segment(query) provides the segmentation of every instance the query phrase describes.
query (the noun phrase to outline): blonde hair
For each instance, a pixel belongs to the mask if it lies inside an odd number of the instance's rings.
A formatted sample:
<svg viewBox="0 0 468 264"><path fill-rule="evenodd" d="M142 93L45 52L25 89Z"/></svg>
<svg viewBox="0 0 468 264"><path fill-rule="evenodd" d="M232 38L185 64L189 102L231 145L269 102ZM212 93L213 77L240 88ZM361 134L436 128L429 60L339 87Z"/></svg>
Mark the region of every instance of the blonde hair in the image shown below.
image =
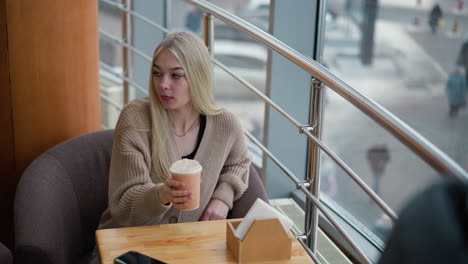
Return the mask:
<svg viewBox="0 0 468 264"><path fill-rule="evenodd" d="M199 37L192 33L188 32L176 32L168 35L158 46L154 51L151 68L157 56L164 50L169 50L177 59L184 71L191 95L191 101L193 106L198 112L207 116L218 114L222 109L215 103L212 92L212 66L210 56L206 47ZM150 70L149 86L150 108L152 125L152 160L154 169L157 175L164 181L169 177L169 167L171 162L169 154L169 144L167 139L171 136L170 122L168 112L162 105L153 85L152 76L152 70Z"/></svg>

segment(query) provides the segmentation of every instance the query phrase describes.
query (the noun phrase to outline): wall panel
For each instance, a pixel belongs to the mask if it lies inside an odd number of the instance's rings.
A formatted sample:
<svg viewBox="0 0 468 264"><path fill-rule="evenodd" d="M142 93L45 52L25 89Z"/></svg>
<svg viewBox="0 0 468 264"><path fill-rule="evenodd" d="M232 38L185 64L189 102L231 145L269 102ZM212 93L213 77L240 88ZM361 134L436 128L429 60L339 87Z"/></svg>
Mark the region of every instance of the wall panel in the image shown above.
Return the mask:
<svg viewBox="0 0 468 264"><path fill-rule="evenodd" d="M10 68L10 73L14 130L15 136L16 170L20 172L39 154L59 142L74 136L99 129L100 125L98 87L97 11L97 1L47 0L40 1L30 0L7 0Z"/></svg>
<svg viewBox="0 0 468 264"><path fill-rule="evenodd" d="M4 0L0 0L0 151L0 212L11 215L12 209L12 199L14 192L16 182L15 171L15 161L13 139L13 130L11 105L11 92L9 78L8 44L6 22L6 4ZM2 235L0 241L10 247L13 240L13 232L10 227L10 230L0 230ZM0 220L0 227L13 225L10 217L5 218L3 216Z"/></svg>

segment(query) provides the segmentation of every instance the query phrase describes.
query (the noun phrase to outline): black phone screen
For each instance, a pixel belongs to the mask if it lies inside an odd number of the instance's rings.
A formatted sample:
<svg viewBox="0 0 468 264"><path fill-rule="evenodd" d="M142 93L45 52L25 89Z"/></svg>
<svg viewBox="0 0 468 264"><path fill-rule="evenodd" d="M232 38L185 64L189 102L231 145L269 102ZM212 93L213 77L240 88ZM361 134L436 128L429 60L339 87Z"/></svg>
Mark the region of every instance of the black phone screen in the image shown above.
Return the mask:
<svg viewBox="0 0 468 264"><path fill-rule="evenodd" d="M153 258L135 251L129 251L114 259L114 264L167 264L167 263Z"/></svg>

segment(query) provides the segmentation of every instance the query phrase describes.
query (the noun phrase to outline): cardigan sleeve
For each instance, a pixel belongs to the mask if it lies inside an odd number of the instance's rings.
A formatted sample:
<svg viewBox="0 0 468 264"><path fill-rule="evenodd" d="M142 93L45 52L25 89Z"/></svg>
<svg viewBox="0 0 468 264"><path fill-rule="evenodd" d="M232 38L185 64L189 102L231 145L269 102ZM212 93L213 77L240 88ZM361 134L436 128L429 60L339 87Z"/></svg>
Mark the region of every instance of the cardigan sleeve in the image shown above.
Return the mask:
<svg viewBox="0 0 468 264"><path fill-rule="evenodd" d="M235 200L239 199L248 187L248 183L249 171L251 160L247 147L246 140L239 121L233 117L233 128L230 137L232 137L230 150L219 177L218 182L212 197L220 200L227 204L230 210L231 209Z"/></svg>
<svg viewBox="0 0 468 264"><path fill-rule="evenodd" d="M132 118L133 112L125 108L121 114L115 132L109 179L109 209L111 216L115 222L122 226L134 226L147 225L160 219L171 208L160 203L157 185L150 176L151 156L149 145L147 141L147 132L132 128L126 121Z"/></svg>

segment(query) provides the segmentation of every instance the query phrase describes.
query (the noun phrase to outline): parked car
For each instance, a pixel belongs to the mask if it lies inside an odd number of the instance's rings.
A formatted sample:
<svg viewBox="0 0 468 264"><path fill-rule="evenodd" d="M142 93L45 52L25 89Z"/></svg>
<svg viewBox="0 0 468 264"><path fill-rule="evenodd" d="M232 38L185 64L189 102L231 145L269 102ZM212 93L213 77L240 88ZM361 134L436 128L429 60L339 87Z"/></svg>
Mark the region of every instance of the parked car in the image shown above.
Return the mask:
<svg viewBox="0 0 468 264"><path fill-rule="evenodd" d="M242 18L248 21L257 26L259 26L256 22L261 22L266 23L270 20L269 19L270 0L250 0L247 5L246 5L239 11L238 15Z"/></svg>
<svg viewBox="0 0 468 264"><path fill-rule="evenodd" d="M250 0L245 6L244 8L240 10L239 15L242 18L248 21L257 26L262 27L257 24L262 23L264 23L269 21L270 8L270 4L271 0ZM339 17L342 12L342 8L345 4L345 0L326 0L326 16L330 17L331 19L335 20Z"/></svg>
<svg viewBox="0 0 468 264"><path fill-rule="evenodd" d="M216 40L214 44L214 55L217 60L227 66L231 71L240 76L250 83L260 91L265 92L267 53L267 49L259 44L248 42L221 40ZM233 98L246 98L248 97L255 98L255 95L244 85L221 68L214 65L214 93L216 97Z"/></svg>
<svg viewBox="0 0 468 264"><path fill-rule="evenodd" d="M215 20L214 27L214 36L216 40L230 40L256 43L257 42L254 38L230 25L218 20ZM254 18L247 22L249 22L263 31L268 32L268 23Z"/></svg>

